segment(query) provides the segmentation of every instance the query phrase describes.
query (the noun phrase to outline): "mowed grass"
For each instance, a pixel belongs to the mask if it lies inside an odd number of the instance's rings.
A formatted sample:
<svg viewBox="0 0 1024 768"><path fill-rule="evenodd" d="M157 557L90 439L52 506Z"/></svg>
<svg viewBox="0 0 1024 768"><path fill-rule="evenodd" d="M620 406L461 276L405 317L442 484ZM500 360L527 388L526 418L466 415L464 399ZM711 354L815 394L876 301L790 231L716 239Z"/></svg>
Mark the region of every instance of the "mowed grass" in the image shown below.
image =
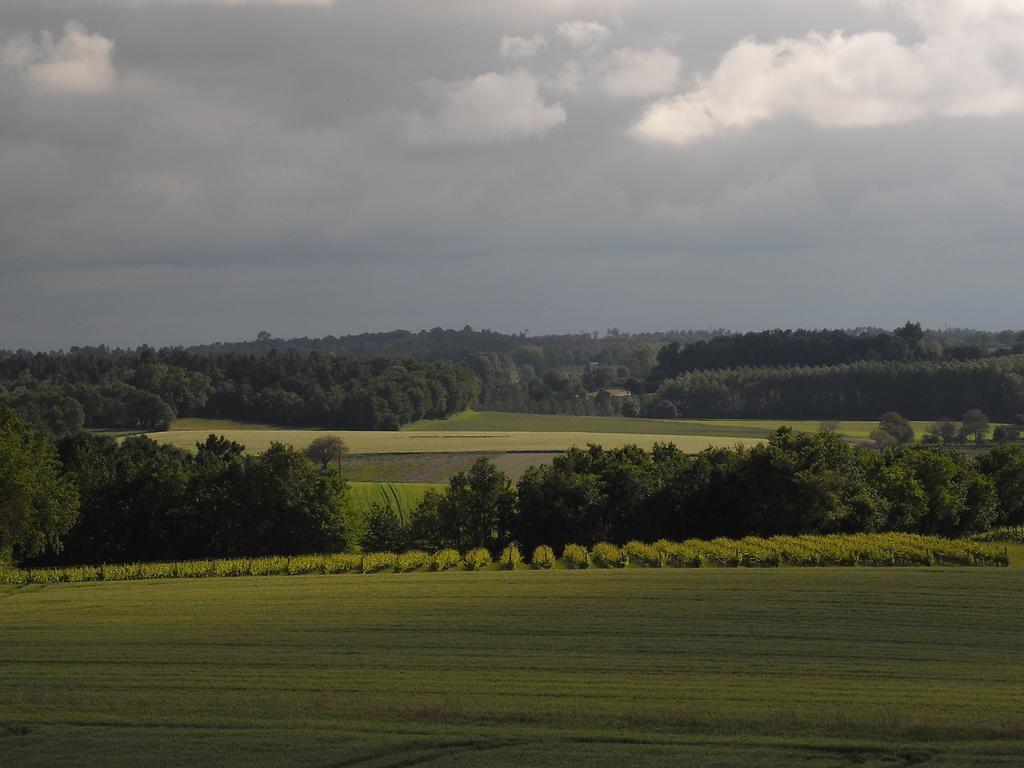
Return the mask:
<svg viewBox="0 0 1024 768"><path fill-rule="evenodd" d="M715 570L700 571L624 570L238 578L0 588L0 763L8 767L65 765L426 766L679 766L1020 766L1024 760L1024 665L1019 664L1024 622L1024 571L1012 569L831 569Z"/></svg>
<svg viewBox="0 0 1024 768"><path fill-rule="evenodd" d="M1024 568L1024 544L1014 544L1001 544L1006 548L1009 558L1011 567L1018 568Z"/></svg>
<svg viewBox="0 0 1024 768"><path fill-rule="evenodd" d="M403 522L408 522L410 515L429 490L442 492L448 487L444 484L420 483L349 482L350 499L353 511L364 516L371 511L372 505L390 506Z"/></svg>

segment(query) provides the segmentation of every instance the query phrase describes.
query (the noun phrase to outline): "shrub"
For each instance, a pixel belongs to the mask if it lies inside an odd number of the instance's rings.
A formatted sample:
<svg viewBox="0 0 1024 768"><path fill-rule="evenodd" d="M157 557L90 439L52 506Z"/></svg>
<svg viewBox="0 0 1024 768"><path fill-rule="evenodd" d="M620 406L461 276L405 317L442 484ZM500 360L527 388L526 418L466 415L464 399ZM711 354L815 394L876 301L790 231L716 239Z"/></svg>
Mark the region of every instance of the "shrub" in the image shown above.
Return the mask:
<svg viewBox="0 0 1024 768"><path fill-rule="evenodd" d="M357 554L338 553L324 557L324 572L332 574L351 572L357 572L362 570L362 557Z"/></svg>
<svg viewBox="0 0 1024 768"><path fill-rule="evenodd" d="M398 555L390 552L380 552L376 553L367 553L362 556L362 573L372 573L387 570L395 570L398 564Z"/></svg>
<svg viewBox="0 0 1024 768"><path fill-rule="evenodd" d="M489 551L483 548L475 548L470 550L466 553L464 558L467 565L471 570L479 570L486 567L492 563L492 558Z"/></svg>
<svg viewBox="0 0 1024 768"><path fill-rule="evenodd" d="M235 577L251 575L252 572L251 563L248 559L237 558L235 559L221 559L213 561L213 574L220 577Z"/></svg>
<svg viewBox="0 0 1024 768"><path fill-rule="evenodd" d="M567 544L563 550L562 557L571 568L578 569L584 569L590 566L590 555L586 548L576 544Z"/></svg>
<svg viewBox="0 0 1024 768"><path fill-rule="evenodd" d="M126 581L144 578L141 564L114 564L101 566L99 570L99 575L102 580L113 581Z"/></svg>
<svg viewBox="0 0 1024 768"><path fill-rule="evenodd" d="M446 548L438 551L432 556L432 566L434 571L443 571L460 566L463 562L462 556L456 549Z"/></svg>
<svg viewBox="0 0 1024 768"><path fill-rule="evenodd" d="M531 563L534 568L545 569L551 569L555 562L555 555L553 549L546 545L540 545L534 549L531 559Z"/></svg>
<svg viewBox="0 0 1024 768"><path fill-rule="evenodd" d="M606 542L600 542L595 544L591 551L591 556L595 565L604 568L616 568L623 567L624 563L622 551L614 545Z"/></svg>
<svg viewBox="0 0 1024 768"><path fill-rule="evenodd" d="M29 575L28 571L10 568L0 568L0 584L21 585L28 583Z"/></svg>
<svg viewBox="0 0 1024 768"><path fill-rule="evenodd" d="M66 581L69 582L79 583L99 580L99 569L95 567L87 566L66 569Z"/></svg>
<svg viewBox="0 0 1024 768"><path fill-rule="evenodd" d="M287 569L288 575L300 575L318 573L324 573L323 561L323 557L318 555L303 555L289 558Z"/></svg>
<svg viewBox="0 0 1024 768"><path fill-rule="evenodd" d="M395 570L401 573L406 573L422 569L429 569L432 564L432 558L428 553L418 550L412 550L398 555Z"/></svg>
<svg viewBox="0 0 1024 768"><path fill-rule="evenodd" d="M624 563L646 567L663 567L667 559L665 553L655 545L632 541L622 547L622 558Z"/></svg>
<svg viewBox="0 0 1024 768"><path fill-rule="evenodd" d="M522 563L523 559L518 545L513 543L507 546L502 550L499 561L501 565L504 569L512 570Z"/></svg>
<svg viewBox="0 0 1024 768"><path fill-rule="evenodd" d="M652 545L632 541L620 549L606 542L595 545L592 560L602 567L621 567L625 564L679 567L870 566L898 567L911 566L1009 566L1007 549L994 542L1020 542L1024 537L1024 527L999 529L968 539L949 540L939 537L905 533L780 536L771 538L747 537L741 540L717 539L711 541L689 540L681 543L661 540ZM32 569L0 568L0 584L45 584L70 582L255 575L395 571L405 572L422 569L447 570L464 562L457 551L443 548L431 556L424 552L316 555L233 559ZM585 547L572 544L566 546L562 556L570 568L588 568L592 558ZM479 548L466 552L465 563L472 571L486 568L492 561L487 549ZM550 547L539 546L534 550L532 562L534 568L551 568L556 560ZM514 567L523 561L515 545L504 549L500 561L504 567Z"/></svg>
<svg viewBox="0 0 1024 768"><path fill-rule="evenodd" d="M672 542L662 539L655 543L654 547L658 550L660 557L666 567L689 568L697 568L704 565L699 551L687 543Z"/></svg>
<svg viewBox="0 0 1024 768"><path fill-rule="evenodd" d="M288 564L288 558L284 557L276 556L272 557L255 558L251 561L252 571L252 575L262 576L265 575L283 575L287 574Z"/></svg>
<svg viewBox="0 0 1024 768"><path fill-rule="evenodd" d="M988 542L1009 543L1024 544L1024 526L1015 526L1011 527L1001 527L982 533L971 536L969 540L979 542Z"/></svg>

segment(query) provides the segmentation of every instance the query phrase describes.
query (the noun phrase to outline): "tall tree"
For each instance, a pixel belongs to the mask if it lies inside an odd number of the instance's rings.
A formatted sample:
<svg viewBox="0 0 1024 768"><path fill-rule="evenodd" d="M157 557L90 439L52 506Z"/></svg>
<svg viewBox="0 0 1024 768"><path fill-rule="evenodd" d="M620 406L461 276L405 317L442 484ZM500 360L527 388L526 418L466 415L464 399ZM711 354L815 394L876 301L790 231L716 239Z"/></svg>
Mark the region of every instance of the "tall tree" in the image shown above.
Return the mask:
<svg viewBox="0 0 1024 768"><path fill-rule="evenodd" d="M79 501L75 487L61 472L56 450L48 440L10 410L0 407L0 564L13 562L40 554L45 550L60 551L62 538L73 526L77 516Z"/></svg>

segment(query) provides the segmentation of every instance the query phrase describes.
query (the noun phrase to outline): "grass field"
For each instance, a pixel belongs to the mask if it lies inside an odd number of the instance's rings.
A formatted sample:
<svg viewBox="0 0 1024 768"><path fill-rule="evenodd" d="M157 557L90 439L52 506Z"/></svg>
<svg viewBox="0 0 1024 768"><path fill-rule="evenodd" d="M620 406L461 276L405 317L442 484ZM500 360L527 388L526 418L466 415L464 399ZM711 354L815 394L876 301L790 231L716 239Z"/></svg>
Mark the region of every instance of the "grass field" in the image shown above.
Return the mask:
<svg viewBox="0 0 1024 768"><path fill-rule="evenodd" d="M404 522L408 522L410 514L430 489L444 491L447 486L443 484L421 483L349 482L349 487L353 510L359 514L364 515L369 512L373 504L384 506L389 504Z"/></svg>
<svg viewBox="0 0 1024 768"><path fill-rule="evenodd" d="M1012 569L872 569L534 572L238 578L0 588L0 762L7 768L60 765L433 766L557 765L604 766L1019 766L1024 760L1024 666L1019 663L1024 626L1024 570Z"/></svg>

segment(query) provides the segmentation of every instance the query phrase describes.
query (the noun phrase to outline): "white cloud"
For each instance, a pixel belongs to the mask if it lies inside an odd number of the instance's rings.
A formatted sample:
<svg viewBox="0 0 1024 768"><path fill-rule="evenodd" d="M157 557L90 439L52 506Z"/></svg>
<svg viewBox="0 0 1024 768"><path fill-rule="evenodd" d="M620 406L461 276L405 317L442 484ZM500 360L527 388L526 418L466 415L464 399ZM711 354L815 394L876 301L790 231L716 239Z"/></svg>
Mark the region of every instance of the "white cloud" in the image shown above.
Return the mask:
<svg viewBox="0 0 1024 768"><path fill-rule="evenodd" d="M474 78L454 82L426 84L426 90L436 103L436 110L428 115L418 113L407 117L408 136L411 142L420 144L483 143L517 140L541 135L566 122L566 112L559 103L545 104L540 95L537 78L524 70L516 70L506 73L487 73Z"/></svg>
<svg viewBox="0 0 1024 768"><path fill-rule="evenodd" d="M520 59L534 57L548 44L543 34L536 34L530 37L512 36L506 35L501 38L500 45L500 52L503 57Z"/></svg>
<svg viewBox="0 0 1024 768"><path fill-rule="evenodd" d="M0 45L0 66L27 80L38 89L56 92L83 93L97 93L109 90L115 82L115 73L112 63L113 41L99 34L92 34L82 25L69 21L65 26L62 37L57 41L49 31L43 31L38 42L28 36L16 37Z"/></svg>
<svg viewBox="0 0 1024 768"><path fill-rule="evenodd" d="M616 97L650 97L671 91L676 85L681 67L680 59L666 50L659 48L644 50L629 48L621 48L612 52L604 64L603 87L607 94Z"/></svg>
<svg viewBox="0 0 1024 768"><path fill-rule="evenodd" d="M606 43L612 32L603 24L595 20L576 20L558 24L557 33L573 47L579 49L595 49Z"/></svg>
<svg viewBox="0 0 1024 768"><path fill-rule="evenodd" d="M630 129L631 136L646 142L683 145L730 130L740 129L785 116L793 116L823 127L870 127L907 122L933 116L964 117L992 117L1024 111L1024 0L897 0L924 32L922 41L908 46L886 31L850 35L810 33L802 38L783 38L767 44L747 38L728 51L712 74L686 93L654 102Z"/></svg>

